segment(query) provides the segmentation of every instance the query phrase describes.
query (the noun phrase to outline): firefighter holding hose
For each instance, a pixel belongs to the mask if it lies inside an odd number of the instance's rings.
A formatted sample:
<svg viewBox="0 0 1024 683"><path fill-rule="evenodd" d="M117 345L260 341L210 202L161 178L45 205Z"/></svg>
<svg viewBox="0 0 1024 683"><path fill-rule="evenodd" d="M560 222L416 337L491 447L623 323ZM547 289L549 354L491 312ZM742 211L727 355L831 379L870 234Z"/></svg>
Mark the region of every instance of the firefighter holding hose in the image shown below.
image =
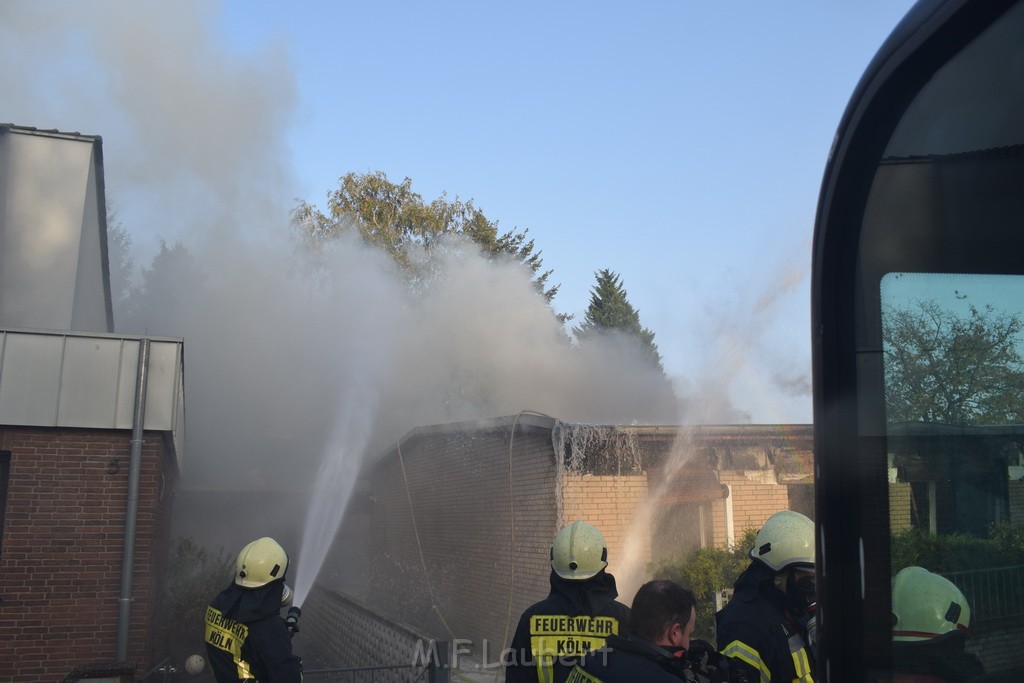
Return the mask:
<svg viewBox="0 0 1024 683"><path fill-rule="evenodd" d="M298 607L289 609L289 624L279 615L282 607L290 605L292 590L284 583L289 557L273 538L264 537L248 543L237 556L232 584L215 597L207 608L205 618L205 641L210 664L218 683L234 683L257 680L261 683L302 683L301 659L292 652L291 638L297 627Z"/></svg>

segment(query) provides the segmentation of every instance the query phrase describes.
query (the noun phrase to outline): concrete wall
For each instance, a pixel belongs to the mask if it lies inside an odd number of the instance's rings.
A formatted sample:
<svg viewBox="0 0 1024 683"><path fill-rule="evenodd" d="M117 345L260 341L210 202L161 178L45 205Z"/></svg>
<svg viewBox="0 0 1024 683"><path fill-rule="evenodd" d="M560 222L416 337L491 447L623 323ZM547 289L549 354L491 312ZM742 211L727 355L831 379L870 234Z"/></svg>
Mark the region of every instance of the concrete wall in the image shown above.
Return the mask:
<svg viewBox="0 0 1024 683"><path fill-rule="evenodd" d="M0 427L0 449L11 453L0 562L0 671L11 681L59 680L79 665L116 661L118 616L131 442L131 431ZM143 448L128 655L144 671L154 663L153 622L157 575L167 545L170 513L178 472L161 433L147 432Z"/></svg>

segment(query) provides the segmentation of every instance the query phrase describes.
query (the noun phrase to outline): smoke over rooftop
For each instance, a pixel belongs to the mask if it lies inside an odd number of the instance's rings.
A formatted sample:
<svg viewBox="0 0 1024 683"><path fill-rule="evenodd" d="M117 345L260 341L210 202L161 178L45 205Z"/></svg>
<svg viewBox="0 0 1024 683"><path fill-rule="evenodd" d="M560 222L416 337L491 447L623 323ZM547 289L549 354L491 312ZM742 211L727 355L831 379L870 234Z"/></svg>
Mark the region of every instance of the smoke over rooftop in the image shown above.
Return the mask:
<svg viewBox="0 0 1024 683"><path fill-rule="evenodd" d="M342 411L360 410L359 423L368 425L367 452L372 455L417 425L537 411L568 421L599 423L677 422L682 419L677 401L660 373L643 364L625 340L612 338L577 349L521 267L487 259L461 244L442 251L438 265L442 274L427 292L409 290L389 258L354 241L341 241L332 252L327 279L311 279L290 243L289 212L299 191L290 169L285 135L298 119L295 79L284 47L272 43L243 55L218 47L210 34L216 3L2 3L0 15L0 88L6 95L6 119L19 124L102 135L107 195L120 223L132 237L135 263L153 275L142 306L131 319L116 320L121 330L184 337L187 438L184 489L308 491L327 448L336 439ZM685 402L702 419L742 418L714 380L682 388L703 394L700 402ZM261 530L230 528L228 517L206 525L230 547ZM162 254L160 270L150 259Z"/></svg>

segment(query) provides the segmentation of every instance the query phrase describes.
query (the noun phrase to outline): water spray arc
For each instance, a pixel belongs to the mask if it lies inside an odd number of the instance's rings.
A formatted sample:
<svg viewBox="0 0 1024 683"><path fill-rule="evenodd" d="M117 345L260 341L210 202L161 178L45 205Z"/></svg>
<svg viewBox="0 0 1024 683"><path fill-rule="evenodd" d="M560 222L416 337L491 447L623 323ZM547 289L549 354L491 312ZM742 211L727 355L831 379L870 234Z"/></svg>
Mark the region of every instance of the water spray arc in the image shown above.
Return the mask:
<svg viewBox="0 0 1024 683"><path fill-rule="evenodd" d="M350 390L341 410L341 420L333 438L326 451L317 476L306 517L299 554L300 561L296 578L294 604L300 608L314 584L340 525L352 493L371 435L374 401L369 400L366 393Z"/></svg>

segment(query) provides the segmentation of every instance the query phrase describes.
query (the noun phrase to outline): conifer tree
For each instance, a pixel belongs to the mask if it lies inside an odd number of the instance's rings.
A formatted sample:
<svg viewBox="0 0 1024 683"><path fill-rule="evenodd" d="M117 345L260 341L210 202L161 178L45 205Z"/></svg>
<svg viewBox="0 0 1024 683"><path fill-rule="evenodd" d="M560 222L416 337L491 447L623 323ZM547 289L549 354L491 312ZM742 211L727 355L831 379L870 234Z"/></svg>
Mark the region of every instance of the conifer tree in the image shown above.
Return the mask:
<svg viewBox="0 0 1024 683"><path fill-rule="evenodd" d="M595 273L596 283L592 288L590 301L583 320L573 331L576 338L581 343L596 336L614 333L620 333L635 338L643 355L656 367L663 372L662 360L654 339L654 333L641 324L638 311L631 305L619 275L608 269L603 269Z"/></svg>

